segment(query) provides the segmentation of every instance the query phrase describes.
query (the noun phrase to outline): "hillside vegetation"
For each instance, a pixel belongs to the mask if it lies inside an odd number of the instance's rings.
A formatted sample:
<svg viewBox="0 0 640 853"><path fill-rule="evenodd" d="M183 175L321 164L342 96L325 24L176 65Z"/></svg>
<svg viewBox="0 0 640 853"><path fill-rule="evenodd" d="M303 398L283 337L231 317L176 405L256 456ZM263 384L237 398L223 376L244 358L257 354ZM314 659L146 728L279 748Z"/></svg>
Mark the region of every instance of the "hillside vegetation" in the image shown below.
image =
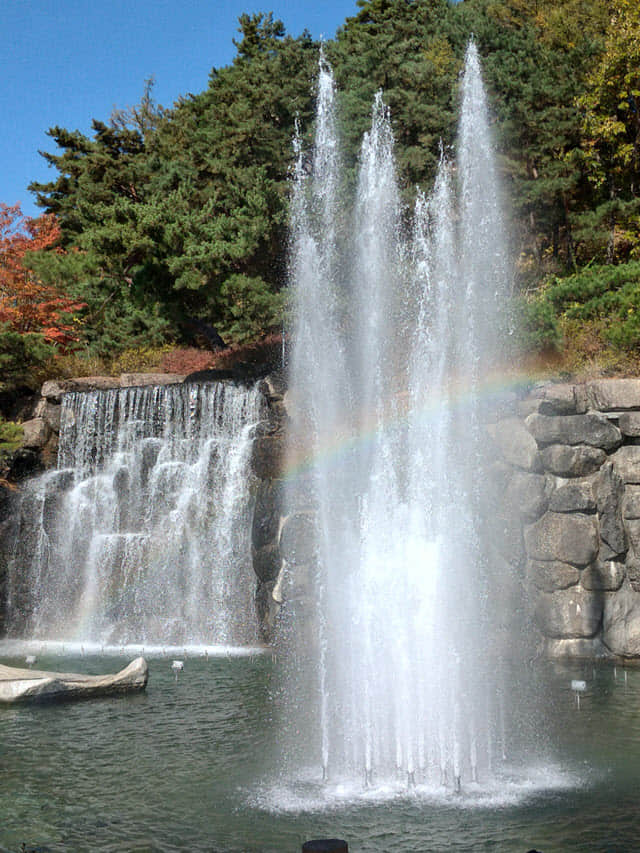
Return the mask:
<svg viewBox="0 0 640 853"><path fill-rule="evenodd" d="M228 345L255 342L281 329L286 306L287 210L296 121L307 141L312 135L314 82L320 46L306 33L291 37L271 14L241 15L233 63L211 71L207 88L165 109L154 102L152 82L148 80L139 103L94 121L91 136L60 127L50 128L51 150L43 154L56 172L52 182L31 185L44 216L24 221L16 208L0 206L0 360L4 389L34 382L47 373L98 365L161 363L170 346L210 342L212 325ZM359 0L359 10L323 48L338 78L346 161L355 169L360 138L369 123L372 97L380 87L393 115L400 183L408 203L418 187L429 189L440 154L455 142L459 76L466 45L472 33L483 59L506 200L511 215L516 275L513 289L521 303L522 335L527 347L561 369L634 370L640 355L640 9L636 0L436 0Z"/></svg>

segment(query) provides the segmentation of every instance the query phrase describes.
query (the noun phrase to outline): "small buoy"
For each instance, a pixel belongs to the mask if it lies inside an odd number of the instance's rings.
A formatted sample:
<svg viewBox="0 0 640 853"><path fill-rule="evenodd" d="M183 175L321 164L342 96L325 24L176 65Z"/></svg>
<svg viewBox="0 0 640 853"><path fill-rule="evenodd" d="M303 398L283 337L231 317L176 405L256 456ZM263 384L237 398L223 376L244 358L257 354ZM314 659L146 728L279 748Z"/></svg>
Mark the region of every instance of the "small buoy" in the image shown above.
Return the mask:
<svg viewBox="0 0 640 853"><path fill-rule="evenodd" d="M171 669L172 669L175 675L176 683L180 673L184 668L184 662L181 660L173 660L171 665Z"/></svg>
<svg viewBox="0 0 640 853"><path fill-rule="evenodd" d="M571 681L571 690L575 693L577 708L580 709L580 693L586 692L586 681L582 680L575 680L575 679Z"/></svg>
<svg viewBox="0 0 640 853"><path fill-rule="evenodd" d="M30 668L36 663L37 659L35 655L30 654L26 656L25 661L28 667Z"/></svg>

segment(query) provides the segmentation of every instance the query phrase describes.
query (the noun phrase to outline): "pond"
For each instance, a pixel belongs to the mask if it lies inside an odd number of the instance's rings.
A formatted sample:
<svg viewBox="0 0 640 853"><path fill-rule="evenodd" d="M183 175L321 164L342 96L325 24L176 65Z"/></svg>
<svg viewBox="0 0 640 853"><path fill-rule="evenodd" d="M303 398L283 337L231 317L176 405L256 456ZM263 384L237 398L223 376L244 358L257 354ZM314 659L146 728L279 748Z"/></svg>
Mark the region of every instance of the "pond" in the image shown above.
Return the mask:
<svg viewBox="0 0 640 853"><path fill-rule="evenodd" d="M33 850L274 852L299 851L303 841L316 837L341 837L348 841L350 851L485 851L563 853L570 851L627 851L638 848L637 792L640 788L640 672L610 667L541 667L535 675L539 689L544 690L549 710L545 735L556 755L552 764L530 769L515 784L480 795L414 790L350 790L334 785L329 796L318 780L292 783L277 775L282 749L273 701L279 664L266 654L242 657L189 658L176 681L169 658L151 658L149 684L145 694L68 704L0 708L0 850ZM37 668L92 672L113 672L127 661L113 657L64 657L39 655ZM570 680L583 679L588 683L578 709ZM3 663L23 666L24 656L0 658Z"/></svg>

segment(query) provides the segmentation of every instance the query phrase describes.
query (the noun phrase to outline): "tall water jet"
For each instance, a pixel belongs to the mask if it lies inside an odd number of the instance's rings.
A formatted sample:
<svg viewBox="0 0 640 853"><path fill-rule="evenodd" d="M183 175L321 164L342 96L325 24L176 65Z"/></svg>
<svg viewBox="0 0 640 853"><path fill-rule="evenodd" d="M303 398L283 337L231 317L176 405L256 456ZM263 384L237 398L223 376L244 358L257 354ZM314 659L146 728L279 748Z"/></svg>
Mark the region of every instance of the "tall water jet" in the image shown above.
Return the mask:
<svg viewBox="0 0 640 853"><path fill-rule="evenodd" d="M252 508L250 460L253 432L263 410L259 390L224 383L159 386L65 394L62 404L58 467L25 485L17 524L14 555L8 573L8 636L29 639L74 641L102 645L145 644L172 645L236 645L256 642L257 632L253 602L255 579L251 564L250 537Z"/></svg>
<svg viewBox="0 0 640 853"><path fill-rule="evenodd" d="M289 485L289 518L304 515L313 554L287 558L288 597L283 610L282 635L291 656L288 691L299 731L297 760L321 767L324 778L361 778L368 785L399 778L407 785L443 783L457 790L492 773L504 750L500 708L502 692L500 659L491 655L493 624L487 587L495 569L488 556L482 414L485 383L500 358L504 308L508 293L506 254L484 93L477 52L472 42L466 54L456 165L443 160L430 198L418 195L411 228L405 228L394 164L391 121L380 92L374 100L371 128L362 143L357 196L351 212L336 206L341 179L333 81L325 62L321 62L316 140L310 171L299 147L294 189L291 269L295 306L291 376L292 452L308 456Z"/></svg>

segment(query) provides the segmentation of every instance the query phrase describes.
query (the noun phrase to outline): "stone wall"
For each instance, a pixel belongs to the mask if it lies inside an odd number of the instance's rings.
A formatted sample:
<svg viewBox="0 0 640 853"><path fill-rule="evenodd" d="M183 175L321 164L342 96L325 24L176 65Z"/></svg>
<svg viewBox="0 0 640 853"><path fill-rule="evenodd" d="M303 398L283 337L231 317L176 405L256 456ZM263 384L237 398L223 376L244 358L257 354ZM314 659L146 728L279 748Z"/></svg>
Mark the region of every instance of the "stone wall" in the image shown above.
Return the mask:
<svg viewBox="0 0 640 853"><path fill-rule="evenodd" d="M554 658L640 658L640 379L605 379L582 384L541 384L525 393L503 394L498 406L500 415L487 418L487 490L491 497L487 513L488 542L492 561L501 566L496 573L495 606L506 611L500 623L509 631L533 632L540 653ZM298 489L299 501L285 513L283 509L286 414L286 396L282 382L265 381L264 388L271 410L270 420L256 444L253 468L261 479L254 516L254 565L258 579L257 605L265 639L271 639L282 596L304 598L304 578L314 558L304 543L314 541L310 531L313 525L304 487Z"/></svg>
<svg viewBox="0 0 640 853"><path fill-rule="evenodd" d="M184 381L185 375L169 374L151 374L131 373L114 377L100 376L91 376L60 380L50 380L43 384L39 398L35 399L30 417L22 422L23 434L22 446L10 461L9 480L17 481L40 470L55 466L57 457L58 439L60 428L60 413L63 394L73 391L107 390L127 387L172 384Z"/></svg>
<svg viewBox="0 0 640 853"><path fill-rule="evenodd" d="M551 657L640 659L640 379L605 379L581 384L541 384L521 394L503 394L498 414L487 418L487 433L488 521L491 561L502 568L496 574L495 607L503 612L506 631L534 632L541 653ZM289 482L286 471L296 460L287 459L287 392L282 376L273 373L260 383L267 405L267 418L260 424L254 443L252 466L258 480L252 529L252 557L257 580L256 607L264 640L271 641L283 598L312 613L312 604L305 601L305 578L313 569L313 519L309 491L299 470ZM182 376L131 374L116 378L94 377L45 383L31 418L24 423L25 445L15 456L14 467L28 472L54 464L60 420L60 402L64 392L184 381ZM4 490L2 515L6 518L11 496ZM293 505L285 511L285 491L294 496Z"/></svg>
<svg viewBox="0 0 640 853"><path fill-rule="evenodd" d="M524 592L541 638L542 650L547 657L601 657L640 658L640 379L604 379L582 384L546 384L533 389L526 398L514 402L512 415L488 426L497 460L493 469L501 473L506 506L518 517L523 542L513 545L512 562L515 571L522 571Z"/></svg>

